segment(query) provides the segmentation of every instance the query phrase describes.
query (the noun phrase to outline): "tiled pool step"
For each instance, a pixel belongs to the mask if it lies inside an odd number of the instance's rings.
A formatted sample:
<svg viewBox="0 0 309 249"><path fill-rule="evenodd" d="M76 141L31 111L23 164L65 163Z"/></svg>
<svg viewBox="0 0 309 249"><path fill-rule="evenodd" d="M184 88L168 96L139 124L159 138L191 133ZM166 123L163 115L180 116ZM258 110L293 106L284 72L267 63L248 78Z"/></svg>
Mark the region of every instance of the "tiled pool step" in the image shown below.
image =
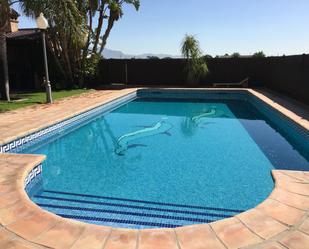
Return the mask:
<svg viewBox="0 0 309 249"><path fill-rule="evenodd" d="M33 196L32 200L45 209L55 213L63 217L102 225L122 227L145 228L169 227L171 228L191 224L207 223L213 221L230 217L242 211L233 209L184 205L137 200L98 196L45 190Z"/></svg>

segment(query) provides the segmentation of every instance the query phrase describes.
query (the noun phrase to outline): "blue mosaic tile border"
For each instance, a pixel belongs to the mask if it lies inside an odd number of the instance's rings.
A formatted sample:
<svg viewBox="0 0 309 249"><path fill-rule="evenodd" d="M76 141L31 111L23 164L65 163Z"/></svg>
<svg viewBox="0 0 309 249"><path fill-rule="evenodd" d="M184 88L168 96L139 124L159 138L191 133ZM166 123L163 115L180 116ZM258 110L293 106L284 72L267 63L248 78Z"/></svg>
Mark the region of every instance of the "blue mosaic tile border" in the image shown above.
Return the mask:
<svg viewBox="0 0 309 249"><path fill-rule="evenodd" d="M40 190L42 189L43 182L42 175L42 164L39 164L30 171L24 181L24 188L26 192L29 196L31 196L36 193Z"/></svg>
<svg viewBox="0 0 309 249"><path fill-rule="evenodd" d="M248 96L247 92L243 90L197 90L187 89L183 90L171 89L142 89L138 91L137 95L138 97L147 98L163 98L186 99L223 99L240 100L238 99L246 100Z"/></svg>
<svg viewBox="0 0 309 249"><path fill-rule="evenodd" d="M38 131L30 134L21 138L15 140L11 142L0 146L0 153L15 153L20 151L24 149L26 145L31 146L35 143L42 141L42 139L47 139L56 134L61 132L65 129L71 128L85 123L100 114L102 114L112 110L127 102L134 100L136 97L136 92L127 95L111 101L100 106L60 122Z"/></svg>
<svg viewBox="0 0 309 249"><path fill-rule="evenodd" d="M29 172L27 177L25 178L24 183L24 187L27 188L29 184L31 184L35 179L37 177L40 175L41 175L42 171L42 164L40 164L38 165Z"/></svg>

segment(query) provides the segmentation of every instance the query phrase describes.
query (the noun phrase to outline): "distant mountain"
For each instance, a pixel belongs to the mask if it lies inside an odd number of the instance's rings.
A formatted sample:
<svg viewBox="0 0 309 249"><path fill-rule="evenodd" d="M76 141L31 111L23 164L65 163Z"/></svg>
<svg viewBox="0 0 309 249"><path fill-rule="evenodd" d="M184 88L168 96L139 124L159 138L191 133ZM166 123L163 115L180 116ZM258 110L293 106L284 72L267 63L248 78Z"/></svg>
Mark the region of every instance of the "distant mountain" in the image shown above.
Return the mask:
<svg viewBox="0 0 309 249"><path fill-rule="evenodd" d="M103 57L107 59L129 59L133 58L140 59L144 59L150 57L157 57L161 59L164 58L168 57L173 58L179 58L179 56L177 56L166 54L156 54L148 53L136 55L125 54L122 52L117 50L105 49L104 49L103 53Z"/></svg>
<svg viewBox="0 0 309 249"><path fill-rule="evenodd" d="M120 51L107 49L104 49L102 55L103 53L103 57L107 59L127 59L132 57L129 55L127 55Z"/></svg>

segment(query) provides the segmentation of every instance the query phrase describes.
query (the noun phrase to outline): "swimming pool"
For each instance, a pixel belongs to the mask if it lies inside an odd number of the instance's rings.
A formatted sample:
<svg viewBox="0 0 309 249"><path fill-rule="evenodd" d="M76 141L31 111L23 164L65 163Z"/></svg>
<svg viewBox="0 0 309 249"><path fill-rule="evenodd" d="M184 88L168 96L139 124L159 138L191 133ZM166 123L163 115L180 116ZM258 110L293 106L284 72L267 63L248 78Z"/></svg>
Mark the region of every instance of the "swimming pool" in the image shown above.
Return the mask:
<svg viewBox="0 0 309 249"><path fill-rule="evenodd" d="M135 95L89 114L76 118L76 122L64 125L51 134L12 150L16 152L46 154L47 160L43 167L43 176L29 192L31 199L41 207L61 216L97 224L121 227L143 228L156 227L171 227L208 222L232 216L255 206L265 199L273 189L273 183L270 173L273 168L280 169L308 170L309 152L308 132L302 129L248 93L159 91L150 91L144 90Z"/></svg>

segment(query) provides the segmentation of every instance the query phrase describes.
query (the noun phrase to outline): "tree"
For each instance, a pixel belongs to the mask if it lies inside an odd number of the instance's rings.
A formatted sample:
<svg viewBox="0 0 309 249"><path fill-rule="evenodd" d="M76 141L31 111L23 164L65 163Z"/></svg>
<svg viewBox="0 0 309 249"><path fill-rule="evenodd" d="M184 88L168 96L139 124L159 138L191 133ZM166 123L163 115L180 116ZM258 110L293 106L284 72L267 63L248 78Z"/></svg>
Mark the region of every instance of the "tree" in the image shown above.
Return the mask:
<svg viewBox="0 0 309 249"><path fill-rule="evenodd" d="M186 35L181 45L181 52L183 56L186 60L186 65L185 69L187 76L188 83L192 85L192 86L196 86L197 85L200 78L200 77L204 76L208 73L208 69L207 65L205 61L202 57L202 52L200 48L198 40L193 36L191 35Z"/></svg>
<svg viewBox="0 0 309 249"><path fill-rule="evenodd" d="M7 56L6 37L6 32L7 32L10 20L10 9L11 1L1 0L0 1L0 66L2 67L3 75L3 85L0 87L4 89L4 96L0 96L8 101L10 101L9 79L8 68Z"/></svg>
<svg viewBox="0 0 309 249"><path fill-rule="evenodd" d="M263 51L260 51L255 53L251 56L257 58L262 58L266 57L266 56Z"/></svg>
<svg viewBox="0 0 309 249"><path fill-rule="evenodd" d="M140 0L87 0L89 1L78 0L81 9L86 19L87 23L87 36L86 43L83 49L82 62L82 66L81 70L83 73L85 69L85 61L90 59L95 58L94 55L101 55L107 43L108 38L114 25L123 15L123 6L126 4L134 5L132 6L137 10L139 10L140 4ZM97 25L94 25L94 18L97 17ZM106 20L105 31L104 28L104 21Z"/></svg>
<svg viewBox="0 0 309 249"><path fill-rule="evenodd" d="M204 54L204 59L209 59L213 58L213 56L208 54L206 54L205 56Z"/></svg>
<svg viewBox="0 0 309 249"><path fill-rule="evenodd" d="M123 8L124 4L132 4L138 11L140 4L139 0L45 0L34 0L30 1L22 1L22 6L25 14L34 18L43 12L49 23L49 28L47 34L47 45L59 70L62 74L65 80L67 86L72 86L76 81L83 87L83 78L93 71L94 64L98 62L98 55L100 58L102 53L115 22L119 20L123 15ZM97 23L93 20L97 17ZM91 70L86 67L91 66ZM103 24L106 19L106 25Z"/></svg>
<svg viewBox="0 0 309 249"><path fill-rule="evenodd" d="M1 63L3 70L4 77L5 95L7 100L10 101L9 90L9 81L7 61L6 41L6 37L5 35L8 30L10 22L10 17L12 13L11 5L15 4L19 4L21 9L25 12L26 15L34 17L34 18L38 16L40 12L44 12L49 19L49 24L51 28L48 33L49 34L49 38L55 36L59 39L47 39L50 50L52 51L61 72L65 75L69 75L70 79L73 79L72 66L69 60L73 53L68 53L72 50L68 48L77 48L79 42L83 36L81 35L83 20L76 7L76 4L74 0L61 1L59 0L33 0L29 1L23 0L0 0L0 53ZM75 49L74 54L81 53Z"/></svg>
<svg viewBox="0 0 309 249"><path fill-rule="evenodd" d="M158 60L161 59L157 56L147 56L147 59L154 60Z"/></svg>
<svg viewBox="0 0 309 249"><path fill-rule="evenodd" d="M140 0L38 0L0 0L0 53L1 59L0 63L4 70L4 82L7 101L10 100L9 95L9 84L7 62L6 42L5 33L9 24L10 18L10 6L15 3L18 3L23 12L28 16L35 18L42 12L49 22L49 28L47 32L47 46L59 71L62 75L65 82L64 87L69 87L78 81L82 87L84 76L95 73L94 69L98 63L111 31L114 25L123 15L123 6L126 4L132 4L137 11L140 5ZM95 27L93 18L99 18ZM106 25L103 24L106 19Z"/></svg>
<svg viewBox="0 0 309 249"><path fill-rule="evenodd" d="M240 53L236 52L235 52L230 56L233 58L239 58L241 56Z"/></svg>
<svg viewBox="0 0 309 249"><path fill-rule="evenodd" d="M85 43L86 29L86 20L84 16L81 12L78 5L78 1L70 0L63 1L61 0L33 0L31 1L25 1L21 2L24 13L28 16L35 18L42 12L48 20L49 28L47 31L47 45L59 70L65 80L66 84L65 86L72 86L75 79L77 79L79 75L81 63L81 51Z"/></svg>

